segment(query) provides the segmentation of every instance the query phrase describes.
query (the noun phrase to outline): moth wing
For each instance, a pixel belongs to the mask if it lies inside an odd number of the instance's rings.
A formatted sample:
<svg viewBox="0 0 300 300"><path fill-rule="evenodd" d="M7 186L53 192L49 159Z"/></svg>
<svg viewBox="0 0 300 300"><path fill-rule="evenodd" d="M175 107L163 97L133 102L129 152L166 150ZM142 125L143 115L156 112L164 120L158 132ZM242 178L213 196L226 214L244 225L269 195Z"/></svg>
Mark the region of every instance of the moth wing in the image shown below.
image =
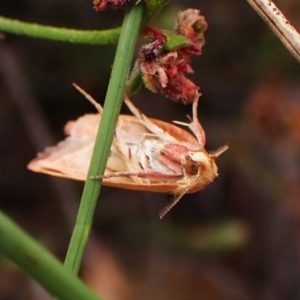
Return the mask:
<svg viewBox="0 0 300 300"><path fill-rule="evenodd" d="M112 169L114 172L123 171L128 171L134 173L141 171L146 164L147 166L147 159L144 152L143 145L144 141L151 135L151 138L153 138L153 133L149 131L143 122L135 117L136 116L121 115L118 122L115 133L115 137L111 149L111 154L112 158L117 157L121 159L123 164L122 169L119 165ZM130 181L136 184L142 184L147 180L140 178L136 176L131 176ZM116 159L109 159L107 168L111 170L110 161L114 162Z"/></svg>
<svg viewBox="0 0 300 300"><path fill-rule="evenodd" d="M55 146L47 148L28 164L28 169L34 171L62 177L85 181L86 179L94 145L101 116L98 114L88 114L79 118L75 121L69 121L64 128L65 133L69 135L67 138ZM116 130L116 135L112 144L109 158L106 167L105 174L109 174L122 171L129 171L133 172L139 170L139 156L134 153L131 154L130 151L134 145L140 144L145 133L145 127L138 122L134 116L121 116L119 118ZM142 179L138 178L130 179L123 178L119 179L104 180L104 182L134 181L136 183L141 183Z"/></svg>
<svg viewBox="0 0 300 300"><path fill-rule="evenodd" d="M65 127L65 131L69 136L64 140L55 146L53 147L46 148L43 153L39 153L37 157L28 164L28 169L36 172L40 172L52 175L80 180L85 180L86 178L89 165L94 145L94 143L100 118L100 114L89 114L81 117L77 120L68 122Z"/></svg>
<svg viewBox="0 0 300 300"><path fill-rule="evenodd" d="M124 101L125 102L127 106L136 118L140 120L140 121L150 132L158 137L163 141L175 141L178 139L176 139L166 131L162 128L157 125L150 119L145 115L140 112L128 98L125 98Z"/></svg>

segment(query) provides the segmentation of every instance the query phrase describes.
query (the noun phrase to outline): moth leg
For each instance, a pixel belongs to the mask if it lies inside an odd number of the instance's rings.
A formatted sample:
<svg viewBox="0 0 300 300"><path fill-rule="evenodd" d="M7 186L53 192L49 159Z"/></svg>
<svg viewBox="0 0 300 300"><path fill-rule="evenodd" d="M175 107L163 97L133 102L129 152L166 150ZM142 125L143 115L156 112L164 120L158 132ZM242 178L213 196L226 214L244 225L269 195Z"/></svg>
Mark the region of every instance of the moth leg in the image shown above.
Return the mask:
<svg viewBox="0 0 300 300"><path fill-rule="evenodd" d="M193 117L191 121L191 123L186 123L177 121L173 121L173 123L174 123L189 127L189 128L193 133L197 139L199 144L202 148L204 148L206 140L205 133L202 126L201 125L198 118L198 114L197 111L200 94L197 93L197 94L193 103Z"/></svg>
<svg viewBox="0 0 300 300"><path fill-rule="evenodd" d="M198 117L198 113L197 108L198 110L198 104L200 95L198 95L193 103L193 119L191 125L190 123L190 128L196 137L200 145L204 147L205 145L206 139L204 130L202 126L199 121Z"/></svg>
<svg viewBox="0 0 300 300"><path fill-rule="evenodd" d="M92 179L105 179L117 177L130 177L135 176L141 178L149 178L165 180L172 179L180 178L184 175L181 173L165 173L149 170L150 171L144 170L146 171L134 172L118 172L110 174L105 175L96 175L89 177Z"/></svg>
<svg viewBox="0 0 300 300"><path fill-rule="evenodd" d="M135 117L137 117L142 123L154 136L157 135L161 137L162 139L167 140L173 141L175 140L173 136L172 136L161 128L153 123L149 118L138 110L130 100L128 96L128 95L125 94L124 99L124 101L129 109Z"/></svg>
<svg viewBox="0 0 300 300"><path fill-rule="evenodd" d="M86 92L80 87L75 83L73 83L73 85L87 100L92 104L93 104L97 111L101 114L103 110L102 106L90 95Z"/></svg>
<svg viewBox="0 0 300 300"><path fill-rule="evenodd" d="M127 94L125 94L124 97L124 101L129 109L132 113L135 116L139 119L143 119L145 117L134 105L129 98Z"/></svg>

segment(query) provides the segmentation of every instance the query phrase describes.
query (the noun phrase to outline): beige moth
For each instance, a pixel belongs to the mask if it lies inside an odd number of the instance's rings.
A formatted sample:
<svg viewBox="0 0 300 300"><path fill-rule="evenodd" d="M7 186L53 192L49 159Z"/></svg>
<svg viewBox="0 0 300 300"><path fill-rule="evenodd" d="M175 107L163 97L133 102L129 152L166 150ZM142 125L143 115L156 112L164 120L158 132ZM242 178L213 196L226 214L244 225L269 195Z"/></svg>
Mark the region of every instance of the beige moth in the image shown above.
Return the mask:
<svg viewBox="0 0 300 300"><path fill-rule="evenodd" d="M205 143L205 134L197 116L198 96L193 104L193 117L190 124L173 121L189 128L194 135L175 125L147 117L138 110L126 96L124 100L133 115L120 115L118 121L105 172L103 176L92 176L93 179L103 178L103 185L133 190L175 194L174 200L160 214L161 219L186 193L193 193L203 189L218 176L215 159L229 147L225 146L213 152L209 152L204 149ZM98 127L101 117L102 107L79 87L75 86L88 100L92 102L98 111L98 114L87 114L74 121L69 121L64 128L67 138L53 147L47 148L28 164L28 168L33 171L78 180L85 181L88 171Z"/></svg>

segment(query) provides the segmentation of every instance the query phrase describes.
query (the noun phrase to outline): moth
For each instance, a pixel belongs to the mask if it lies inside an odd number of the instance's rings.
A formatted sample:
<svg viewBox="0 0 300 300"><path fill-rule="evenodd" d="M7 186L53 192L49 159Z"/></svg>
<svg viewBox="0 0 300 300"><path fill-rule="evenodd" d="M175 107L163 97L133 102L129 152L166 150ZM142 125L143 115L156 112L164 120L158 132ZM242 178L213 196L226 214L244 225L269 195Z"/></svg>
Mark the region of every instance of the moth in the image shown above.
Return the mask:
<svg viewBox="0 0 300 300"><path fill-rule="evenodd" d="M174 123L188 127L193 134L175 125L155 119L148 118L137 109L127 96L124 100L132 115L120 115L118 121L105 172L103 176L95 174L92 179L103 178L103 185L133 190L166 193L175 195L173 201L159 214L161 219L186 193L193 193L203 189L218 176L215 160L229 147L226 145L213 152L205 151L205 133L197 117L198 96L193 105L193 116L189 123L174 121ZM79 87L74 85L98 110L98 114L87 114L74 121L69 121L64 128L67 138L53 147L47 148L28 164L28 169L37 172L78 180L85 181L87 176L89 165L102 112L102 107Z"/></svg>

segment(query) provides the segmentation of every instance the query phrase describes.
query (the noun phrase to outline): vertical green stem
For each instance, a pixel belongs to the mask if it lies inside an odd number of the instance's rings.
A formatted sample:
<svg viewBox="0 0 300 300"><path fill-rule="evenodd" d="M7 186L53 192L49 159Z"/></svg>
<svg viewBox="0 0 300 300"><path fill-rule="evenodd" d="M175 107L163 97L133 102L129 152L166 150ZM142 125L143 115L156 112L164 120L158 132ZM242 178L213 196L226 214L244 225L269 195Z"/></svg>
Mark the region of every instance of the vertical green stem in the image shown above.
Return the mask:
<svg viewBox="0 0 300 300"><path fill-rule="evenodd" d="M81 201L75 226L65 261L65 267L69 269L74 273L78 273L81 264L84 251L91 228L94 213L102 182L99 180L91 180L90 176L104 173L118 117L121 107L127 79L131 64L137 39L140 29L143 13L143 4L139 3L128 8L125 14L119 41L112 70L111 77L106 95L104 108L89 170L87 179L85 184Z"/></svg>

